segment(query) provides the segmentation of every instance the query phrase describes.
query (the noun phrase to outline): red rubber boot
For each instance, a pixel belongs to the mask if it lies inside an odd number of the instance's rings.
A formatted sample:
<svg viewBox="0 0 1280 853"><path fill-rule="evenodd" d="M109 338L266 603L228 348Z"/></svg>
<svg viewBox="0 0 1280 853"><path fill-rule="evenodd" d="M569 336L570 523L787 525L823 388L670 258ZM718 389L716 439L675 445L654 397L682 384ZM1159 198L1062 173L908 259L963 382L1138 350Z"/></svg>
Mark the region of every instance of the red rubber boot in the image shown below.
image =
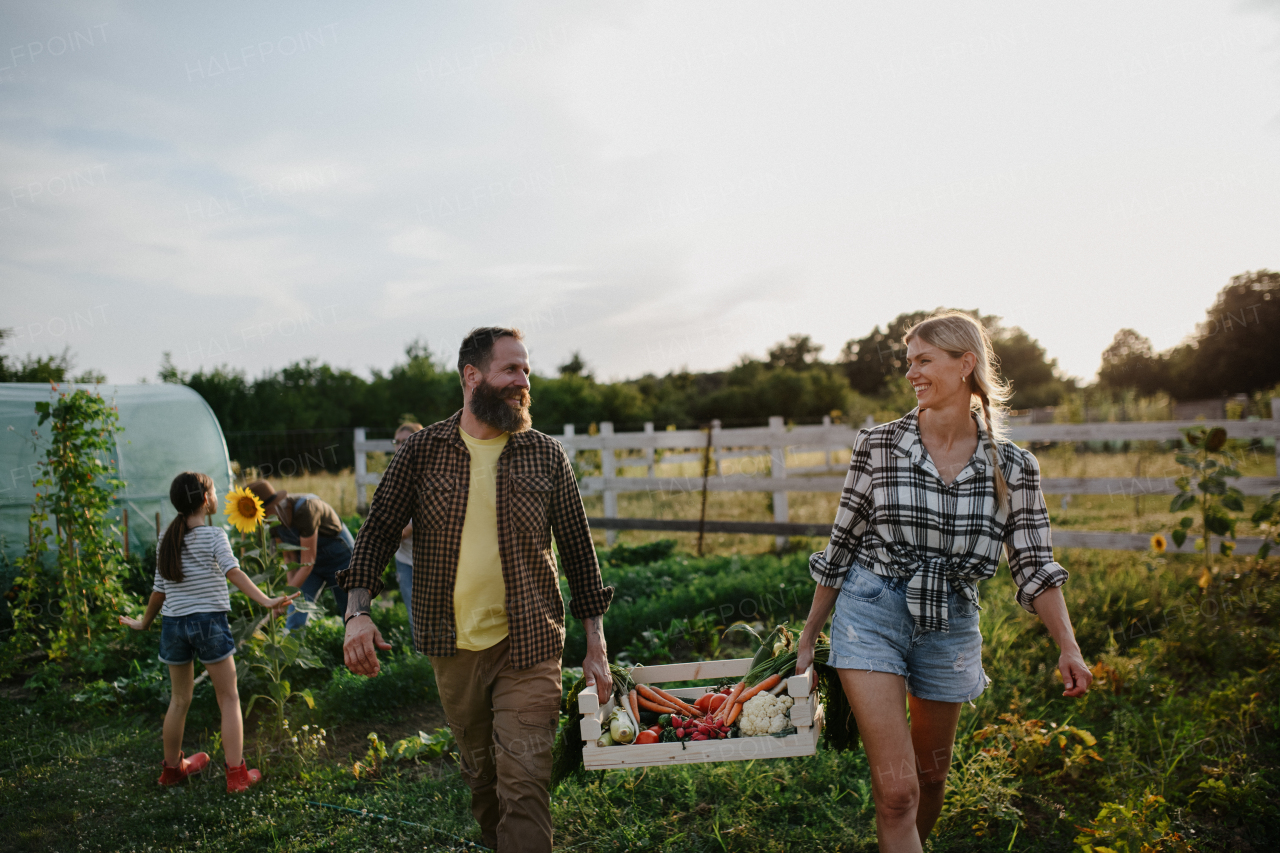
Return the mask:
<svg viewBox="0 0 1280 853"><path fill-rule="evenodd" d="M256 769L247 769L246 762L242 762L237 768L226 764L226 775L227 793L233 793L246 790L262 780L262 772Z"/></svg>
<svg viewBox="0 0 1280 853"><path fill-rule="evenodd" d="M209 755L204 752L199 752L188 759L180 752L179 762L177 767L170 766L162 760L162 774L158 781L159 785L170 786L180 784L190 775L203 771L209 762Z"/></svg>

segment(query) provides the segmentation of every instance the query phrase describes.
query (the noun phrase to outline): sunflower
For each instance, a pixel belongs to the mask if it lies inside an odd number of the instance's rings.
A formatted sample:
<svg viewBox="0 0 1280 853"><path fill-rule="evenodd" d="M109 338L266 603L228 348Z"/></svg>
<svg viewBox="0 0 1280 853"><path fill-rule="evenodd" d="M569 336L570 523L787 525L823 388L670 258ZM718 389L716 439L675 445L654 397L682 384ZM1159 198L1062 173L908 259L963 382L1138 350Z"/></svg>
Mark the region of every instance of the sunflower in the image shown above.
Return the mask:
<svg viewBox="0 0 1280 853"><path fill-rule="evenodd" d="M1164 536L1157 533L1152 536L1150 540L1150 549L1157 553L1163 553L1167 547L1167 542Z"/></svg>
<svg viewBox="0 0 1280 853"><path fill-rule="evenodd" d="M265 518L265 512L260 499L248 489L238 488L231 491L226 497L225 513L232 524L243 533L249 533L256 529Z"/></svg>

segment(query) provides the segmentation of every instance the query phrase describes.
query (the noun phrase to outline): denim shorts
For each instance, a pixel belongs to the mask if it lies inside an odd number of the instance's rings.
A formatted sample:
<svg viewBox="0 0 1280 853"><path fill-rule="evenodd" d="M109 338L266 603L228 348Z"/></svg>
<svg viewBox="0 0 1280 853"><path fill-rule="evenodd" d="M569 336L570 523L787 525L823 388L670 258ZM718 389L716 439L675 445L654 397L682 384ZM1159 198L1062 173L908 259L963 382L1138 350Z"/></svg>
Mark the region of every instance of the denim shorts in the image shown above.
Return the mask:
<svg viewBox="0 0 1280 853"><path fill-rule="evenodd" d="M982 640L978 625L978 609L961 591L948 593L948 632L918 630L907 607L906 592L908 578L882 577L855 563L851 566L839 594L833 615L830 665L839 669L852 669L892 673L906 678L908 692L917 698L945 702L972 701L990 684L981 662Z"/></svg>
<svg viewBox="0 0 1280 853"><path fill-rule="evenodd" d="M191 662L195 656L204 664L216 663L234 654L235 646L225 611L195 613L181 616L162 616L159 656L161 662L172 665L181 665Z"/></svg>

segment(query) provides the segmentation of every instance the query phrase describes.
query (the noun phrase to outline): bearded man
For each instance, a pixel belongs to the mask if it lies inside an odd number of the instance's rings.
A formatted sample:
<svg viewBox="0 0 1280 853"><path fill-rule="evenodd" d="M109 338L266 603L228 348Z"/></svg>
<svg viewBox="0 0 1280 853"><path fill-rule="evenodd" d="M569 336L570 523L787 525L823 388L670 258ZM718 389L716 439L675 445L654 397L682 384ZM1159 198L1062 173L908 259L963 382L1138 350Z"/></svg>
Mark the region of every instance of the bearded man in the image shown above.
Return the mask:
<svg viewBox="0 0 1280 853"><path fill-rule="evenodd" d="M531 428L528 354L518 329L487 327L472 330L461 344L458 367L465 402L461 411L416 433L401 444L383 476L355 544L350 566L338 579L348 594L344 656L349 669L370 677L380 672L376 649L390 649L369 617L370 600L382 590L381 577L408 521L413 523L412 613L415 648L430 656L446 717L461 752L462 773L472 791L472 812L480 827L482 843L503 853L552 850L549 785L561 690L561 661L565 633L564 609L551 542L554 535L571 594L570 610L586 628L585 679L605 696L612 690L602 622L614 589L604 588L572 465L560 442Z"/></svg>

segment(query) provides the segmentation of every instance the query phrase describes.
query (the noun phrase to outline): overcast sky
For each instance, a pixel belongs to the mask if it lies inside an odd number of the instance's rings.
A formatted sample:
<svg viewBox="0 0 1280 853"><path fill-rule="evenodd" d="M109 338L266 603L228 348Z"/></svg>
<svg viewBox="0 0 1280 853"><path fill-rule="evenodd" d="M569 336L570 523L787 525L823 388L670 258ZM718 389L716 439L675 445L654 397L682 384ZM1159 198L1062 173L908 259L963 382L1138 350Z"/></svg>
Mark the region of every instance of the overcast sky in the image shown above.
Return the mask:
<svg viewBox="0 0 1280 853"><path fill-rule="evenodd" d="M0 22L0 325L16 331L6 353L74 351L78 362L122 383L154 376L165 350L186 371L225 363L254 374L309 356L360 372L392 365L414 337L445 354L476 324L518 324L527 329L535 370L551 371L577 349L601 379L724 367L797 331L813 335L833 358L842 344L905 311L951 306L998 314L1040 340L1070 375L1091 379L1115 331L1133 326L1163 349L1187 336L1231 275L1280 264L1280 4L1259 2L908 3L632 3L544 0L538 3L4 4Z"/></svg>

